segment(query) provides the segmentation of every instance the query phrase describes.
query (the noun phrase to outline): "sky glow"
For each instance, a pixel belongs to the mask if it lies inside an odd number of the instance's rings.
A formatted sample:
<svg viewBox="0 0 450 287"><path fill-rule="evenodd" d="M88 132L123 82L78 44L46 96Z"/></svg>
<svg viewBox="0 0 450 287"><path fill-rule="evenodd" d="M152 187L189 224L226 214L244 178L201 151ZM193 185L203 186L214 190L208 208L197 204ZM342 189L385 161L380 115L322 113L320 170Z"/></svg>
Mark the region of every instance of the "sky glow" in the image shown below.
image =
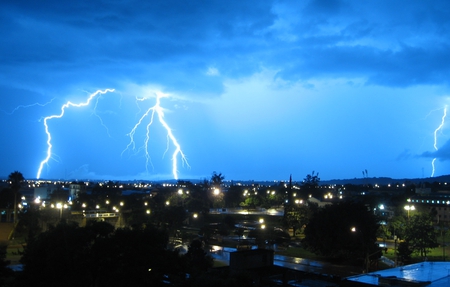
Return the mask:
<svg viewBox="0 0 450 287"><path fill-rule="evenodd" d="M168 179L205 179L215 170L231 180L288 180L291 173L298 182L314 170L325 180L361 177L361 171L368 170L368 177L417 178L449 174L450 136L444 113L450 101L449 77L450 73L450 3L446 1L381 1L184 1L49 1L45 2L5 0L1 3L0 74L0 127L3 137L0 153L0 176L4 177L18 169L26 178L61 179L161 180ZM114 89L79 107L67 103L85 103L89 96L107 89Z"/></svg>

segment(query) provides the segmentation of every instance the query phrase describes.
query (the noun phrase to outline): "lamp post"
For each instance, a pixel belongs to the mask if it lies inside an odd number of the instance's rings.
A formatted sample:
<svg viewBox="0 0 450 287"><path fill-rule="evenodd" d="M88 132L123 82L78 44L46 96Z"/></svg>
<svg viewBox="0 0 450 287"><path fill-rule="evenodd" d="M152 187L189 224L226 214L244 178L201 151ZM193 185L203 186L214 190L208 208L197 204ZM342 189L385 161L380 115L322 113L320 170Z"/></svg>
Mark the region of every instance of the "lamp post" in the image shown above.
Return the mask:
<svg viewBox="0 0 450 287"><path fill-rule="evenodd" d="M361 230L356 228L357 227L351 227L351 232L356 233L357 231L360 235L362 245L364 254L364 269L365 273L367 273L369 269L369 252L366 246L366 242L364 241L364 237L362 232Z"/></svg>
<svg viewBox="0 0 450 287"><path fill-rule="evenodd" d="M414 211L415 209L414 205L405 205L404 209L407 210L408 222L409 222L410 215L410 211Z"/></svg>
<svg viewBox="0 0 450 287"><path fill-rule="evenodd" d="M60 210L60 221L62 218L62 212L63 208L67 208L67 204L57 203L56 206L56 208Z"/></svg>

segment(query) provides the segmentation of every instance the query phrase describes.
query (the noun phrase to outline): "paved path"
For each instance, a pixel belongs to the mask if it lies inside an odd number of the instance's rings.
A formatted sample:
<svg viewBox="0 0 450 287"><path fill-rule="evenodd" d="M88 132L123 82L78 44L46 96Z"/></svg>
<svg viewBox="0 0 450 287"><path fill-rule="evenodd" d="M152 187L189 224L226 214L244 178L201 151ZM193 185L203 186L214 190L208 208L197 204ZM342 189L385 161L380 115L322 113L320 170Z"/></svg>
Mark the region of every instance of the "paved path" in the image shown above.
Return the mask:
<svg viewBox="0 0 450 287"><path fill-rule="evenodd" d="M11 233L13 229L14 224L12 223L0 223L0 242L6 242L9 240L9 236Z"/></svg>

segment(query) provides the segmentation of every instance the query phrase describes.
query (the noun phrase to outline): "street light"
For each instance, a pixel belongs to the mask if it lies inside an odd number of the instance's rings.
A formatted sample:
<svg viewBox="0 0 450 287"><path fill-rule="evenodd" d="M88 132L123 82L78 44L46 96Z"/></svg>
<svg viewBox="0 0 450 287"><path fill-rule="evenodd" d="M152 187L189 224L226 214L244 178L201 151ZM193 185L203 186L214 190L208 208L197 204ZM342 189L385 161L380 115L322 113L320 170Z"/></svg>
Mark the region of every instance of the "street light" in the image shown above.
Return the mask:
<svg viewBox="0 0 450 287"><path fill-rule="evenodd" d="M363 232L359 229L353 226L350 230L354 233L358 232L360 235L362 245L363 249L364 254L365 252L364 264L365 272L367 273L369 269L369 251L366 246L366 242L364 240Z"/></svg>
<svg viewBox="0 0 450 287"><path fill-rule="evenodd" d="M409 221L410 215L410 211L414 211L415 209L414 205L405 205L404 209L407 210L408 221Z"/></svg>
<svg viewBox="0 0 450 287"><path fill-rule="evenodd" d="M56 206L56 208L60 210L60 221L62 218L62 212L63 208L67 208L67 204L57 203Z"/></svg>

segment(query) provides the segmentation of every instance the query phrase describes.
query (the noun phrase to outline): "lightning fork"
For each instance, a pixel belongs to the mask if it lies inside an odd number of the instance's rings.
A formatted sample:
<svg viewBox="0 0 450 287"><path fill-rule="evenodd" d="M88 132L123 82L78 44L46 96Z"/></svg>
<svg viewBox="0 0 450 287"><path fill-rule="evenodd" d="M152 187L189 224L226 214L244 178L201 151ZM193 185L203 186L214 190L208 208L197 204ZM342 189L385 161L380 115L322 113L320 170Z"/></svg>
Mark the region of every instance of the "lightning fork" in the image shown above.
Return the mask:
<svg viewBox="0 0 450 287"><path fill-rule="evenodd" d="M8 115L12 115L13 114L18 110L22 108L29 108L34 106L38 106L43 107L52 103L55 98L52 98L51 100L46 103L42 104L37 102L38 103L35 103L27 105L20 105L15 108L10 112L2 111Z"/></svg>
<svg viewBox="0 0 450 287"><path fill-rule="evenodd" d="M43 119L44 123L45 131L47 135L47 150L45 159L41 162L37 174L37 179L40 179L41 173L44 166L49 161L52 156L52 145L51 141L52 137L48 125L48 121L52 119L58 118L62 118L65 114L65 110L70 107L79 107L88 106L95 97L100 94L105 94L108 92L114 92L114 89L107 89L103 90L98 90L90 95L86 101L81 103L75 104L70 101L61 106L61 112L60 114L48 116Z"/></svg>
<svg viewBox="0 0 450 287"><path fill-rule="evenodd" d="M164 154L168 152L169 148L170 142L176 147L172 155L172 172L174 179L178 179L178 158L179 156L183 165L185 164L189 167L188 161L181 148L181 147L173 133L172 130L164 118L164 112L161 106L161 99L169 96L160 92L156 92L156 101L155 105L149 108L140 118L136 124L127 135L130 137L130 141L122 153L123 154L127 149L136 150L136 145L134 140L134 136L138 128L143 122L145 118L149 118L146 128L145 138L143 148L145 154L146 162L146 170L148 174L148 164L152 165L150 156L148 148L150 137L150 128L154 121L156 115L160 123L167 132L167 146L166 150ZM136 98L136 101L143 101L148 98Z"/></svg>
<svg viewBox="0 0 450 287"><path fill-rule="evenodd" d="M445 106L443 115L441 119L441 124L435 129L434 134L434 147L435 151L438 151L437 142L437 134L443 127L445 123L445 119L447 114L447 106ZM432 161L432 172L431 177L434 177L435 171L435 162L437 158L434 158Z"/></svg>

